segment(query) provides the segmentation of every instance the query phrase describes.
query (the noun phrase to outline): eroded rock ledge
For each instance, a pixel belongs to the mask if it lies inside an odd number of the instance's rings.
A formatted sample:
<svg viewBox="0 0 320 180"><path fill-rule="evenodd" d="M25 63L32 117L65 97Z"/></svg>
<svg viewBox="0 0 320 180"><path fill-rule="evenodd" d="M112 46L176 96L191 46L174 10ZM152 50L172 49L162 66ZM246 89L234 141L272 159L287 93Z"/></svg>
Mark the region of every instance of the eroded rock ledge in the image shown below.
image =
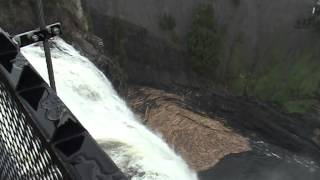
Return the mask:
<svg viewBox="0 0 320 180"><path fill-rule="evenodd" d="M204 113L196 113L189 110L185 103L185 98L174 94L167 93L163 91L144 87L137 88L129 88L128 99L131 106L142 118L145 124L152 129L162 134L164 138L183 157L193 169L199 171L207 169L218 163L221 159L227 155L235 153L245 152L250 150L249 140L236 132L222 123L223 119L207 117Z"/></svg>

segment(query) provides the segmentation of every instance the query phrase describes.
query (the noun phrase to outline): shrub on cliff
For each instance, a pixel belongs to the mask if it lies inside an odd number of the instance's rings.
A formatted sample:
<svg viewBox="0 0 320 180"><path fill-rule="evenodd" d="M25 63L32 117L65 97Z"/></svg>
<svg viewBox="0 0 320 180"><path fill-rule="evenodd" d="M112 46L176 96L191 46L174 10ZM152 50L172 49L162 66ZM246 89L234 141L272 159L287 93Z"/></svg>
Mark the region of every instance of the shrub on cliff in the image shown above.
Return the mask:
<svg viewBox="0 0 320 180"><path fill-rule="evenodd" d="M159 19L159 28L160 26L161 30L166 31L170 31L174 30L176 26L176 22L174 18L170 14L166 13L162 15L161 15Z"/></svg>
<svg viewBox="0 0 320 180"><path fill-rule="evenodd" d="M166 35L170 41L176 44L179 43L179 39L178 35L175 30L176 26L176 21L174 17L171 14L165 13L159 17L159 21L158 23L159 27Z"/></svg>
<svg viewBox="0 0 320 180"><path fill-rule="evenodd" d="M191 65L194 71L200 75L207 76L211 79L213 74L220 62L219 56L221 49L221 40L219 30L214 15L214 11L212 5L208 4L204 5L201 5L198 7L193 15L192 20L190 31L187 35L187 45L188 51L191 57Z"/></svg>

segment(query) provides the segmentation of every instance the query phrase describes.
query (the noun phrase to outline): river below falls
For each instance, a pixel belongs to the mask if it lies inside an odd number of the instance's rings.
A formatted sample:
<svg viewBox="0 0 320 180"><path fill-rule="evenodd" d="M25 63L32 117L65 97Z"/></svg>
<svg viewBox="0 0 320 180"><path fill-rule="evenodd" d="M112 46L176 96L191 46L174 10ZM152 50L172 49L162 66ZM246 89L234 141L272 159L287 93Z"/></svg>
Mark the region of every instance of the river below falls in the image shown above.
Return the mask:
<svg viewBox="0 0 320 180"><path fill-rule="evenodd" d="M320 180L320 169L317 163L311 160L296 155L286 150L262 141L251 141L252 151L229 155L227 156L216 165L213 167L205 171L199 172L199 179L202 180L268 180Z"/></svg>

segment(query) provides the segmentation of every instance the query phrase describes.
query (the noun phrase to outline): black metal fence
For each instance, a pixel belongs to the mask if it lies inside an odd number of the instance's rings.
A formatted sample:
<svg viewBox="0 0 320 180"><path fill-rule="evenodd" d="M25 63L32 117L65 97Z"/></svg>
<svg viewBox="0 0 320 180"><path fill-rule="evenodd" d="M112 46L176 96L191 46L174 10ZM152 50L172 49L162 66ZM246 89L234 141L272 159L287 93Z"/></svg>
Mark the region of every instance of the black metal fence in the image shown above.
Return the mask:
<svg viewBox="0 0 320 180"><path fill-rule="evenodd" d="M19 52L19 48L11 39L11 37L0 29L0 180L126 180L126 178L109 157L102 150L91 136L50 88L28 62Z"/></svg>
<svg viewBox="0 0 320 180"><path fill-rule="evenodd" d="M0 87L0 159L1 179L11 180L22 179L28 180L35 179L42 179L40 178L51 180L63 180L65 176L63 175L62 168L58 165L50 154L48 148L44 146L41 139L34 129L30 124L27 116L20 109L16 101L6 86L1 78Z"/></svg>

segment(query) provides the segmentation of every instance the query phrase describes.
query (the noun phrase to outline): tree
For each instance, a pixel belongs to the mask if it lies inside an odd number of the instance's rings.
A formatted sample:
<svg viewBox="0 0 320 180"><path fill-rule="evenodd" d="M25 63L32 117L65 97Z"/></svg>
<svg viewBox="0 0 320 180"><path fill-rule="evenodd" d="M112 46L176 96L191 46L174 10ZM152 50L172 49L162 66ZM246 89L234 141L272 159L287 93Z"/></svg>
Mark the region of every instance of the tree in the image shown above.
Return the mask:
<svg viewBox="0 0 320 180"><path fill-rule="evenodd" d="M205 76L212 75L215 71L220 62L219 57L221 49L221 40L219 31L218 26L215 20L213 7L209 4L203 4L198 7L193 15L191 29L187 36L187 45L188 51L191 57L191 65L194 71L200 75Z"/></svg>

